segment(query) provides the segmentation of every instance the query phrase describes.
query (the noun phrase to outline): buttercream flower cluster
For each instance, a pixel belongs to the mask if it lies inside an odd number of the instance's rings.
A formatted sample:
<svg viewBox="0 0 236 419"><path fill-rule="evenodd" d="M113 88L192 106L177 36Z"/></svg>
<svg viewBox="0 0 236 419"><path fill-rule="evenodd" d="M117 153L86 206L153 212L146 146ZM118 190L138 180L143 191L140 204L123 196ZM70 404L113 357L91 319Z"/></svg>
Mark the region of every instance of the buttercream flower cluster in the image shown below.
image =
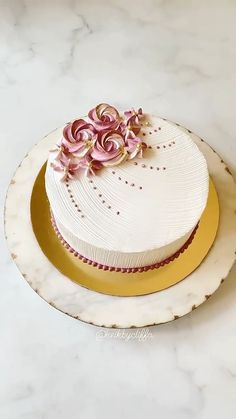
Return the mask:
<svg viewBox="0 0 236 419"><path fill-rule="evenodd" d="M133 109L125 112L122 117L113 106L103 103L89 111L87 120L79 119L73 121L66 125L63 131L63 136L56 148L57 154L52 164L53 168L58 171L62 172L62 180L78 176L81 172L85 172L86 175L95 174L97 170L107 166L115 166L126 160L132 159L136 157L142 158L143 152L147 146L138 135L141 128L141 120L143 116L141 107L137 112Z"/></svg>

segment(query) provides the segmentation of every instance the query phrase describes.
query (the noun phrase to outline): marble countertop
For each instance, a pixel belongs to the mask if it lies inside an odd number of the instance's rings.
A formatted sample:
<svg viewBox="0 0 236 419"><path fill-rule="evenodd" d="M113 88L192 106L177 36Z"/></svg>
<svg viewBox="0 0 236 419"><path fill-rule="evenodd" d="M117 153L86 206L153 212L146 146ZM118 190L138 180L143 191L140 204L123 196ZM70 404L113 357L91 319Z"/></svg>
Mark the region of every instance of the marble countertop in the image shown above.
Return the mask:
<svg viewBox="0 0 236 419"><path fill-rule="evenodd" d="M235 24L236 4L232 1L170 1L76 0L47 1L13 0L9 2L2 0L0 4L0 72L1 149L0 204L3 208L6 189L16 167L31 147L50 131L76 116L85 114L93 105L101 101L107 101L121 108L142 105L143 109L183 124L201 136L224 158L232 172L236 176L236 145L234 129L236 115L234 94L236 89L236 31ZM169 324L139 331L121 331L100 329L77 321L57 311L38 297L21 277L7 251L1 222L0 305L0 417L4 419L97 419L144 418L181 419L236 418L235 392L236 388L236 286L236 267L232 270L228 279L208 302L189 315Z"/></svg>

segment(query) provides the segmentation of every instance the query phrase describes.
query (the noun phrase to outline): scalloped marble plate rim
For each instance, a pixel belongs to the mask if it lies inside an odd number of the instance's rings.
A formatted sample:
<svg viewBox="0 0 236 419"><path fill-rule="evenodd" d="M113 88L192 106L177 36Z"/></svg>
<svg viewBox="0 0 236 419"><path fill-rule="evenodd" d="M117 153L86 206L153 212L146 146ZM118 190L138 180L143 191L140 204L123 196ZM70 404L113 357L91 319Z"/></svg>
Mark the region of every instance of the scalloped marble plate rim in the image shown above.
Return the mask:
<svg viewBox="0 0 236 419"><path fill-rule="evenodd" d="M42 140L26 155L13 176L7 192L4 217L5 227L5 233L11 255L22 274L33 289L46 301L52 306L68 315L80 320L97 326L122 328L143 327L165 323L176 319L192 311L204 302L214 293L230 272L235 259L234 229L236 228L236 213L235 209L236 189L231 173L224 162L210 146L188 129L176 124L183 130L189 134L202 151L208 162L210 174L215 184L219 198L221 209L221 217L218 234L211 250L198 269L181 282L167 289L152 294L135 297L113 297L88 290L70 281L54 268L43 254L35 238L30 221L30 198L34 181L43 163L47 158L50 147L54 144L57 133L61 129L55 129ZM28 261L24 250L28 249L30 244L34 250L32 254L32 264ZM224 258L219 261L218 255L223 253ZM215 267L212 272L213 258L215 257ZM205 274L208 274L208 281L203 281ZM52 142L47 141L50 136ZM22 240L22 231L25 240ZM23 199L19 199L23 193ZM16 203L18 203L16 212Z"/></svg>

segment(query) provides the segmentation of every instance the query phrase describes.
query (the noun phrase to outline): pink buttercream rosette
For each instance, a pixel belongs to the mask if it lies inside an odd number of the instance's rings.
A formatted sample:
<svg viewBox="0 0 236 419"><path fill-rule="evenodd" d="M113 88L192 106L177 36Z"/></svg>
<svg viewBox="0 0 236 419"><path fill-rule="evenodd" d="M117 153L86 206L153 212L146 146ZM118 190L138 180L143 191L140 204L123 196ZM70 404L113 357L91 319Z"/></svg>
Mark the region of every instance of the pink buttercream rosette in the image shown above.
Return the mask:
<svg viewBox="0 0 236 419"><path fill-rule="evenodd" d="M136 157L143 158L143 152L147 146L138 135L141 128L141 124L140 120L144 117L141 107L137 112L133 109L125 112L123 116L112 106L103 102L88 112L88 121L81 119L75 120L66 125L63 131L63 136L56 148L57 154L52 165L55 170L63 173L62 180L69 178L73 178L83 172L87 175L95 175L97 170L109 166L115 166L120 164L126 160L130 160Z"/></svg>

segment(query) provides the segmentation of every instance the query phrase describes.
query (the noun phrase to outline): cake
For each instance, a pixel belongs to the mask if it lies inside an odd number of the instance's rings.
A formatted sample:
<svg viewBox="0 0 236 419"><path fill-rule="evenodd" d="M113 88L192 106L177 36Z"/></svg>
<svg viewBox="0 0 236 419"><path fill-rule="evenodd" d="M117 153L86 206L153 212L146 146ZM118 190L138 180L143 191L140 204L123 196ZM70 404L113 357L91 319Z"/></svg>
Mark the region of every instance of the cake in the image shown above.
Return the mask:
<svg viewBox="0 0 236 419"><path fill-rule="evenodd" d="M77 119L67 124L62 131L57 143L49 155L45 177L46 191L50 206L53 225L58 236L67 249L83 261L99 268L127 272L141 271L159 267L174 260L190 245L207 202L209 181L207 165L204 157L188 133L172 123L154 115L143 113L142 109L119 112L111 105L101 104L89 112L87 117Z"/></svg>

